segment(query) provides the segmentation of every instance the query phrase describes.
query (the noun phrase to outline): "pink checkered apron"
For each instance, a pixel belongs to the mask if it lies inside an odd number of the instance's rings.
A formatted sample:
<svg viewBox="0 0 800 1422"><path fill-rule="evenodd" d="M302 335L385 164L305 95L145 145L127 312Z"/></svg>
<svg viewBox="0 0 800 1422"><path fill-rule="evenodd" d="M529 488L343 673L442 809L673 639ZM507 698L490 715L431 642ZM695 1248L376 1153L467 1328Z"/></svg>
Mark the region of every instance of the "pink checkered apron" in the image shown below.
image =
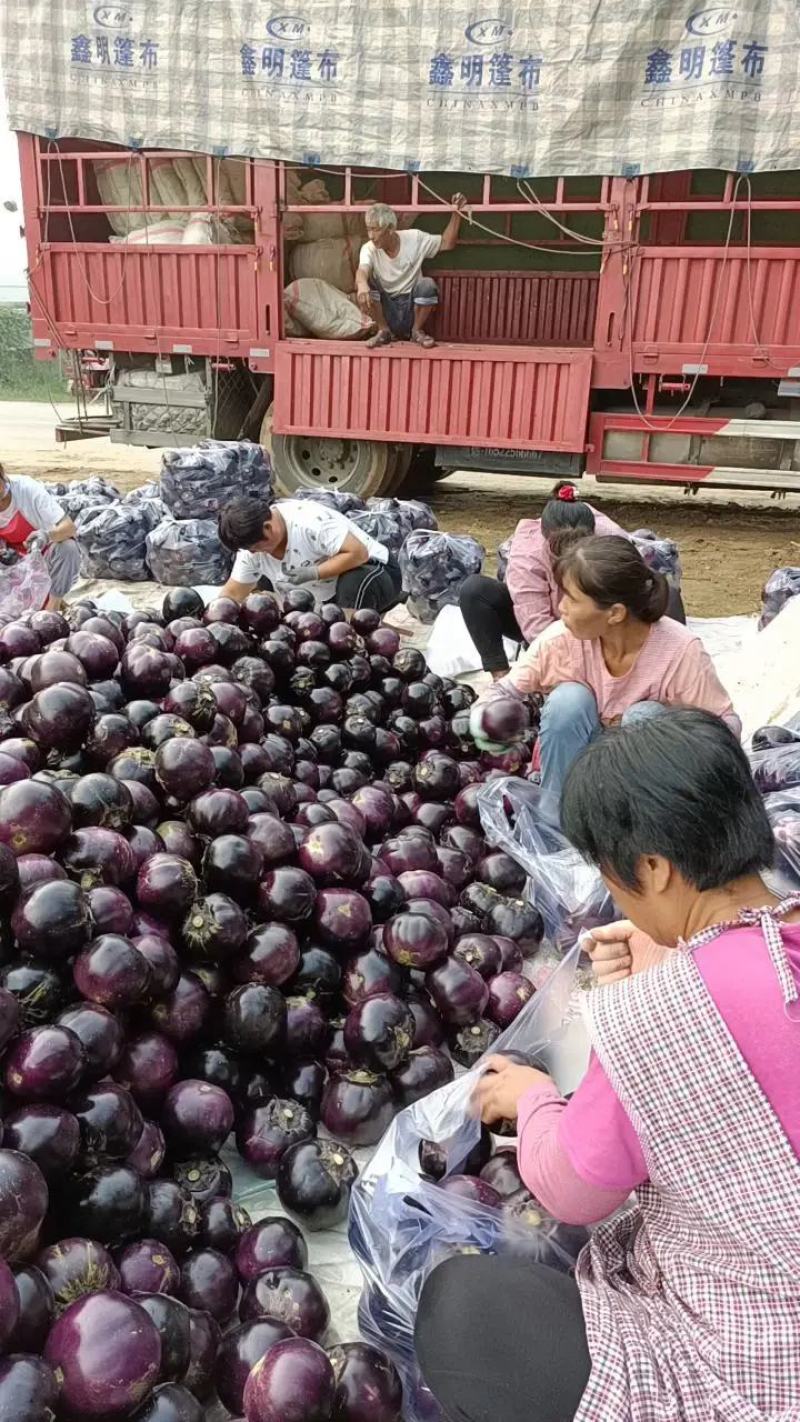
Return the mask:
<svg viewBox="0 0 800 1422"><path fill-rule="evenodd" d="M638 1205L597 1229L579 1262L577 1275L593 1368L575 1422L797 1422L800 1417L800 1165L770 1105L747 1066L707 990L691 950L742 924L760 924L780 986L786 1013L797 1014L797 989L783 947L779 918L800 906L800 894L769 911L744 911L738 921L708 929L670 956L662 967L591 994L589 1007L594 1047L641 1140L650 1181L637 1191ZM800 1069L800 1023L798 1019L798 1065Z"/></svg>

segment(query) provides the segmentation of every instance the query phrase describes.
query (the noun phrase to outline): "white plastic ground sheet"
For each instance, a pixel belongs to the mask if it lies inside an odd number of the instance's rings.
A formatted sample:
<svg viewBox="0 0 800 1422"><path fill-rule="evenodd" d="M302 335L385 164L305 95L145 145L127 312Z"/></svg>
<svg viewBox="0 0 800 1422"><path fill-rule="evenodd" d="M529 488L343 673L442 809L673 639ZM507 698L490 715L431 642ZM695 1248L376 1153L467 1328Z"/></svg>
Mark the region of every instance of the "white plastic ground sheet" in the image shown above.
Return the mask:
<svg viewBox="0 0 800 1422"><path fill-rule="evenodd" d="M690 619L689 625L704 641L743 721L747 738L759 725L787 719L800 709L800 597L789 602L770 626L758 633L756 618ZM346 1225L308 1234L310 1268L327 1294L332 1316L331 1337L337 1341L352 1341L358 1337L357 1308L361 1285L360 1269L348 1246ZM466 629L458 642L460 613L454 608L446 608L432 628L417 622L401 607L387 618L412 644L424 649L443 645L438 625L446 626L451 666L460 658L468 663L458 674L474 682L479 665L464 649L469 640ZM120 610L159 609L168 589L153 583L82 582L73 591L71 600L90 597L101 607ZM236 1199L248 1210L255 1222L270 1214L282 1213L274 1187L257 1176L231 1149L225 1156L233 1175ZM574 1020L564 1044L561 1077L573 1089L581 1078L588 1059L588 1044L582 1019ZM544 947L529 964L529 975L539 983L558 960ZM355 1152L360 1166L370 1157L370 1150ZM206 601L211 599L218 589L199 588ZM435 655L430 658L434 669L442 673L442 664Z"/></svg>

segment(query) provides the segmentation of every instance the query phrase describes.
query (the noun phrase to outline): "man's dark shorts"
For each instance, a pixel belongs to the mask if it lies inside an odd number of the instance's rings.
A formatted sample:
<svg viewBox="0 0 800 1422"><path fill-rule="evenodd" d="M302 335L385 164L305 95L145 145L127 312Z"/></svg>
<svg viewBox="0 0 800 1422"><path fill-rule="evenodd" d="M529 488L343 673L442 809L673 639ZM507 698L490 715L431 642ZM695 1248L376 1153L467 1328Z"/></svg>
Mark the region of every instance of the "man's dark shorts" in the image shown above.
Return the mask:
<svg viewBox="0 0 800 1422"><path fill-rule="evenodd" d="M380 301L385 321L393 335L402 339L409 338L413 325L415 306L437 306L439 302L438 286L432 278L421 276L411 292L398 295L390 295L374 287L370 289L373 301Z"/></svg>

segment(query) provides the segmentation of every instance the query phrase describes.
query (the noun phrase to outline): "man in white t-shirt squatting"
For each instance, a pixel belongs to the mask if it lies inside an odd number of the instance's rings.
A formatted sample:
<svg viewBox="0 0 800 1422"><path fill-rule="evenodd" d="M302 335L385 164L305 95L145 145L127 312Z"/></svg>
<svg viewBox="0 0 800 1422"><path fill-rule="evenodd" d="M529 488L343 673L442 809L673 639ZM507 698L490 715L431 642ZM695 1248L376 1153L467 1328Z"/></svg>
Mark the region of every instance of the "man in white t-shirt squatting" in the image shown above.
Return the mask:
<svg viewBox="0 0 800 1422"><path fill-rule="evenodd" d="M79 571L79 552L75 537L75 525L45 484L28 476L9 476L0 464L0 549L4 545L23 557L36 549L43 553L51 581L51 592L46 604L47 610L61 610L64 598L76 581Z"/></svg>
<svg viewBox="0 0 800 1422"><path fill-rule="evenodd" d="M265 577L278 595L292 588L307 587L318 604L333 600L345 610L370 608L382 614L401 601L402 582L398 561L386 547L364 532L337 510L312 500L239 497L226 504L218 518L220 542L236 554L231 576L219 594L242 602Z"/></svg>
<svg viewBox="0 0 800 1422"><path fill-rule="evenodd" d="M362 246L356 278L356 292L359 308L378 325L378 332L365 343L374 348L387 345L395 339L407 339L427 349L436 344L424 327L439 300L438 287L433 279L422 275L423 262L456 247L466 206L466 197L458 192L451 199L454 210L443 234L433 234L413 228L399 231L396 212L385 204L375 204L366 213L368 241Z"/></svg>

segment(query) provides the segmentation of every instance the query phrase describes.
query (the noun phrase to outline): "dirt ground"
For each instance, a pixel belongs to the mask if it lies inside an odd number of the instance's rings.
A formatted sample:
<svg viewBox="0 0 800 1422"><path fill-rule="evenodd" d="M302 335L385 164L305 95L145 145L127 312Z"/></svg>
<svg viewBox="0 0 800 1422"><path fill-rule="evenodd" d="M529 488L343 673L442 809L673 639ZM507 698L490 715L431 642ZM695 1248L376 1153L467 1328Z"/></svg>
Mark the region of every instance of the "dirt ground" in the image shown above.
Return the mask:
<svg viewBox="0 0 800 1422"><path fill-rule="evenodd" d="M684 572L683 589L687 609L694 616L717 617L758 611L763 583L776 567L800 564L800 496L791 495L784 501L771 501L763 495L715 490L689 497L680 490L599 486L585 479L585 494L626 528L649 527L679 543ZM117 445L103 439L58 446L53 439L54 411L48 404L0 403L0 457L10 472L30 473L47 480L70 480L102 473L124 492L159 474L160 452ZM487 550L486 571L494 571L496 550L521 517L535 517L540 512L547 487L544 481L511 475L469 473L455 473L431 488L427 496L442 528L455 532L468 532L479 539Z"/></svg>

